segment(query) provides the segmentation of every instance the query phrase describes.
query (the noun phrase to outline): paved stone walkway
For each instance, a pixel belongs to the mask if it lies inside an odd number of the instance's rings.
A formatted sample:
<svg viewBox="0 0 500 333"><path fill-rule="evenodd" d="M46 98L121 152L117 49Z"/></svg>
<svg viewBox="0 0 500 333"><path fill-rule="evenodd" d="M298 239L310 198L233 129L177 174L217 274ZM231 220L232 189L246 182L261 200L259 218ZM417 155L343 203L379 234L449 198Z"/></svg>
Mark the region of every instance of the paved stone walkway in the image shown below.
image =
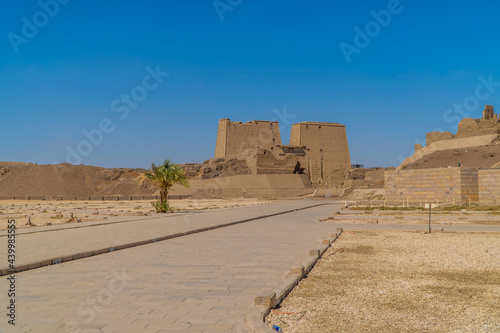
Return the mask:
<svg viewBox="0 0 500 333"><path fill-rule="evenodd" d="M336 227L331 224L316 222L335 211L340 205L327 205L174 239L16 274L17 309L16 330L7 324L7 281L4 276L0 285L0 331L5 332L121 332L246 332L245 315L253 308L253 301L256 296L268 293L285 278L291 267L299 265L307 256L310 249L317 248L321 240L335 232ZM319 201L298 201L281 204L274 208L270 206L249 207L248 211L240 209L221 215L220 219L241 219L247 215L262 215L264 209L285 210L292 207L301 208ZM126 234L149 231L165 233L167 221L151 220L127 229L122 227L116 228ZM190 224L207 223L207 216L194 214ZM69 248L80 246L72 237L65 240ZM29 246L27 238L35 235L21 236L20 247ZM116 234L105 233L107 240L116 240ZM86 233L94 228L86 228L72 234ZM36 237L56 237L48 233L41 233ZM170 219L167 225L174 225L174 219ZM91 234L81 239L92 239Z"/></svg>
<svg viewBox="0 0 500 333"><path fill-rule="evenodd" d="M299 201L287 201L282 203L201 211L183 214L170 214L151 217L124 217L108 222L92 222L55 226L18 229L16 243L17 248L16 257L16 265L19 266L49 259L125 244L188 231L205 227L224 224L230 222L297 209L320 204L318 200L303 200ZM7 252L0 249L0 269L7 268ZM6 242L6 231L0 231L0 244Z"/></svg>
<svg viewBox="0 0 500 333"><path fill-rule="evenodd" d="M141 332L247 332L246 316L253 307L255 296L267 294L286 277L291 267L300 265L307 256L310 249L317 248L321 240L334 233L339 226L351 230L427 230L425 225L362 224L317 222L337 211L340 205L326 205L160 242L16 274L16 328L7 324L8 282L4 276L0 283L0 332L81 332L132 333ZM96 227L72 229L19 236L19 251L32 252L41 257L60 252L63 248L73 252L79 249L88 250L90 246L106 246L190 229L314 205L322 202L305 200L272 205L216 210L189 216L170 216ZM447 231L500 231L500 226L451 226L441 226ZM5 240L2 236L0 243L5 250Z"/></svg>

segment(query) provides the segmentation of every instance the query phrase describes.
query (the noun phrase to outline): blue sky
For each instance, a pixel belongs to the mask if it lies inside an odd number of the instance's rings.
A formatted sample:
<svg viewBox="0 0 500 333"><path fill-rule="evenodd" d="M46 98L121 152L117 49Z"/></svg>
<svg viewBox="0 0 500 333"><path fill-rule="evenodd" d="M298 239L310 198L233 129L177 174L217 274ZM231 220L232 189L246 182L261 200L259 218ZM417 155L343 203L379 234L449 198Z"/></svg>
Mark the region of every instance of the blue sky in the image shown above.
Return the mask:
<svg viewBox="0 0 500 333"><path fill-rule="evenodd" d="M0 18L0 109L2 113L0 139L0 160L46 164L67 161L106 167L148 167L169 157L177 163L200 162L213 157L219 117L243 122L255 119L280 121L283 142L288 143L291 123L303 121L339 122L346 125L352 162L373 166L396 166L412 153L414 142L425 142L425 133L434 130L456 131L456 121L466 116L479 118L486 103L500 109L500 44L498 40L500 3L486 0L442 2L418 0L364 1L223 0L217 1L121 1L43 0L5 3ZM133 95L136 100L123 101L125 95ZM352 52L345 57L341 45ZM71 150L79 156L67 158Z"/></svg>

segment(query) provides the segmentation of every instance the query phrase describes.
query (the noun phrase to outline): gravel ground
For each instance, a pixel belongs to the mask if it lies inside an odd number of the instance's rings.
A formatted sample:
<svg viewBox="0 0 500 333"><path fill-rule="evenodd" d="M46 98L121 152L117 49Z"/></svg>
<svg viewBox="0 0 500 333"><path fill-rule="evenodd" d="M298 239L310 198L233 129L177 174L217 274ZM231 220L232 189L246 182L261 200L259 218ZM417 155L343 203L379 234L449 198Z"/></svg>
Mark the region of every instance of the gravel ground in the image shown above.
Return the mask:
<svg viewBox="0 0 500 333"><path fill-rule="evenodd" d="M359 223L364 224L368 223L389 224L427 224L429 218L428 211L424 210L393 211L375 210L360 210L344 209L321 222L330 222ZM452 212L444 211L432 211L432 223L436 225L500 225L500 211L476 211L463 209L465 210Z"/></svg>
<svg viewBox="0 0 500 333"><path fill-rule="evenodd" d="M273 311L266 319L269 326L276 325L282 327L283 332L475 332L500 332L500 234L450 233L429 234L410 232L382 231L378 232L365 231L356 233L344 232L312 270L282 303L280 308Z"/></svg>
<svg viewBox="0 0 500 333"><path fill-rule="evenodd" d="M54 224L68 223L72 213L75 220L78 219L82 221L97 221L105 219L111 216L133 216L156 215L155 211L151 204L151 200L125 201L67 201L45 200L40 201L30 200L0 200L0 229L6 229L8 219L14 219L23 225L27 222L29 216L33 224L39 226L49 223ZM263 204L280 201L252 199L244 199L185 199L181 200L171 199L169 201L170 207L176 210L198 210L224 208Z"/></svg>

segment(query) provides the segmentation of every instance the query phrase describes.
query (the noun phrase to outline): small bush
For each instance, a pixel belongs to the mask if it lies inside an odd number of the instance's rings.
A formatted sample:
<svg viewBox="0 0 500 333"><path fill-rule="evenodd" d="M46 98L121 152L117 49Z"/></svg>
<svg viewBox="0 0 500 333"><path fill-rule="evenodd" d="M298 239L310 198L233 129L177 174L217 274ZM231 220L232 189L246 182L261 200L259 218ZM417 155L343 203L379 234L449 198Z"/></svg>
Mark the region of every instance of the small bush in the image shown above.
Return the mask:
<svg viewBox="0 0 500 333"><path fill-rule="evenodd" d="M155 202L151 202L157 213L165 213L170 211L171 210L166 200L162 201L163 200L158 200Z"/></svg>

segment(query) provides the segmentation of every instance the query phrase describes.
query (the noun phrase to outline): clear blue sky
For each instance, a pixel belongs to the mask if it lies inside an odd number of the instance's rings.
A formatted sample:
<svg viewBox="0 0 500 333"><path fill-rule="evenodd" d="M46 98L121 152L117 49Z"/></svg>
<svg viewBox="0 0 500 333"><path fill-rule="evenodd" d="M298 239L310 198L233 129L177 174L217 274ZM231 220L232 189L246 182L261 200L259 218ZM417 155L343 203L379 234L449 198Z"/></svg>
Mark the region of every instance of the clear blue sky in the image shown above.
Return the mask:
<svg viewBox="0 0 500 333"><path fill-rule="evenodd" d="M352 162L373 166L395 166L411 153L415 142L424 142L426 132L438 129L455 132L457 120L464 116L480 117L485 104L491 104L500 109L500 48L500 3L493 1L447 1L401 0L365 1L219 0L217 13L213 1L126 1L60 0L56 9L54 1L42 0L46 11L35 1L9 1L4 3L0 18L0 94L1 126L0 160L45 164L67 161L68 147L77 153L79 143L81 163L107 167L146 167L169 158L178 163L203 161L213 156L219 117L237 121L276 119L280 121L283 142L288 143L291 123L303 121L339 122L346 125ZM139 102L121 100L133 91ZM357 26L368 37L355 40ZM94 144L83 135L84 130L94 134ZM275 111L283 112L295 118L277 117ZM165 74L156 75L158 82L148 73L157 70ZM101 126L106 132L100 137L94 130ZM454 104L465 106L464 111L452 109ZM372 14L381 12L378 24ZM350 63L343 54L348 46ZM495 81L485 85L480 78Z"/></svg>

